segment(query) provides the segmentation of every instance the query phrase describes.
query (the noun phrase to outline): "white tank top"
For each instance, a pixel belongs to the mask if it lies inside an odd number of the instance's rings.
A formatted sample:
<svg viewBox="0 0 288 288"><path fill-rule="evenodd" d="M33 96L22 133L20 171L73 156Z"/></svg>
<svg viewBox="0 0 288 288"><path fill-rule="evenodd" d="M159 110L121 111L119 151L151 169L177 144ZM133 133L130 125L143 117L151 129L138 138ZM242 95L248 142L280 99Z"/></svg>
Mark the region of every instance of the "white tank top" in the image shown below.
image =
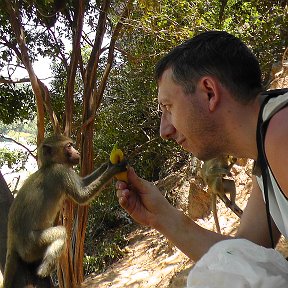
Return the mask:
<svg viewBox="0 0 288 288"><path fill-rule="evenodd" d="M288 198L284 195L275 178L268 162L268 169L269 173L267 181L270 213L276 225L281 233L288 239ZM270 99L266 105L263 111L262 118L263 116L263 122L268 120L283 107L288 104L288 93ZM256 174L256 178L265 200L262 176ZM288 168L287 170L287 179L288 177Z"/></svg>

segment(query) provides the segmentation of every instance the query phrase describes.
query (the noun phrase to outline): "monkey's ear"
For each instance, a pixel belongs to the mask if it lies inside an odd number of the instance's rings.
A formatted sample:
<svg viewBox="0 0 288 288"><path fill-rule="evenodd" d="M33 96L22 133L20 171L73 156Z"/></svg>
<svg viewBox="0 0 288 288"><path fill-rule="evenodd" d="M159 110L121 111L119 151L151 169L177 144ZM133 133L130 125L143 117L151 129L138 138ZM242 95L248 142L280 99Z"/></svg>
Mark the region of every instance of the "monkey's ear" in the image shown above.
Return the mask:
<svg viewBox="0 0 288 288"><path fill-rule="evenodd" d="M51 156L52 154L52 146L47 144L43 144L42 146L43 156Z"/></svg>

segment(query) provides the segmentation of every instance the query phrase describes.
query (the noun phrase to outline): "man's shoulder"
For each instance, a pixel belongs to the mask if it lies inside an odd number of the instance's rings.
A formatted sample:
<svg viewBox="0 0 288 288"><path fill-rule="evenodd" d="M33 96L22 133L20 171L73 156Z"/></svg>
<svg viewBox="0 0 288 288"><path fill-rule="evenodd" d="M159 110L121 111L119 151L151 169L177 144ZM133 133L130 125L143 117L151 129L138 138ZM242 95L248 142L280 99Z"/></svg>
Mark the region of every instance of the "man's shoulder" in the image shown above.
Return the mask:
<svg viewBox="0 0 288 288"><path fill-rule="evenodd" d="M282 94L273 94L269 94L265 95L265 94L261 96L264 107L262 115L263 119L263 121L268 121L280 110L288 105L288 91L282 89L277 93L284 93Z"/></svg>

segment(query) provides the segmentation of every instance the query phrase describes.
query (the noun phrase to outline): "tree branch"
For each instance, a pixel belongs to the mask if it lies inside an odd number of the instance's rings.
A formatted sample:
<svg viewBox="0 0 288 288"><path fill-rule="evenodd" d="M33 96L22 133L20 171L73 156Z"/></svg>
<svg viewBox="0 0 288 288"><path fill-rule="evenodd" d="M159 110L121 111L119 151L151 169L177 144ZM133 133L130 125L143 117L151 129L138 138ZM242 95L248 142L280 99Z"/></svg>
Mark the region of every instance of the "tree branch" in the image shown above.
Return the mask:
<svg viewBox="0 0 288 288"><path fill-rule="evenodd" d="M30 155L35 159L37 160L37 156L34 155L33 152L34 151L36 150L31 151L31 150L21 143L12 138L4 136L3 134L0 134L0 138L11 141L25 149L29 154Z"/></svg>
<svg viewBox="0 0 288 288"><path fill-rule="evenodd" d="M104 91L110 71L111 71L114 55L115 45L120 33L123 26L124 21L127 17L131 7L133 1L132 0L128 0L125 8L120 19L117 24L113 32L110 43L109 48L107 62L102 78L100 84L98 91L94 91L94 96L96 99L95 108L95 112L96 114L96 110L99 108L103 95Z"/></svg>
<svg viewBox="0 0 288 288"><path fill-rule="evenodd" d="M110 4L110 0L104 0L101 7L100 12L94 43L90 57L88 63L85 74L84 83L85 90L84 91L84 105L83 118L84 122L91 117L95 118L95 100L93 97L93 90L96 86L96 78L100 55L101 48L106 30L106 26L107 14Z"/></svg>
<svg viewBox="0 0 288 288"><path fill-rule="evenodd" d="M11 80L13 79L7 79L3 77L0 77L0 83L5 84L10 84L21 83L25 83L30 82L30 78L25 78L17 79Z"/></svg>
<svg viewBox="0 0 288 288"><path fill-rule="evenodd" d="M81 48L80 44L82 33L83 27L83 23L85 8L85 0L78 0L78 8L76 11L74 18L77 18L72 23L76 22L76 25L74 25L75 33L73 30L73 46L71 60L70 65L68 70L66 90L65 93L65 108L66 106L65 112L66 117L64 133L66 135L71 135L72 125L72 118L74 99L74 88L77 69L79 61L81 54Z"/></svg>
<svg viewBox="0 0 288 288"><path fill-rule="evenodd" d="M36 98L37 108L37 125L38 129L37 142L38 145L43 141L44 137L44 104L50 117L53 126L56 133L60 130L58 121L56 116L51 107L50 102L50 97L48 89L37 77L35 73L28 53L28 49L26 45L25 32L21 22L18 4L18 2L13 2L16 4L13 8L11 1L5 0L6 5L10 18L11 25L15 34L20 50L21 54L19 58L21 59L28 73L34 93Z"/></svg>

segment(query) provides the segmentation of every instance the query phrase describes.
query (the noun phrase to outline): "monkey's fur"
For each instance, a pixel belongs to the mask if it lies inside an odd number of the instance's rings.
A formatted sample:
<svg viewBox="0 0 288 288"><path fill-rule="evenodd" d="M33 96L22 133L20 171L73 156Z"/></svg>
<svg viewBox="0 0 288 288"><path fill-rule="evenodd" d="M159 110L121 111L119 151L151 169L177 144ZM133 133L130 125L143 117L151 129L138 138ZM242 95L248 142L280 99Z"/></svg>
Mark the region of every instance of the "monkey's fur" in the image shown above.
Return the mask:
<svg viewBox="0 0 288 288"><path fill-rule="evenodd" d="M235 204L236 194L236 189L235 182L232 180L223 178L226 176L231 176L230 168L233 166L237 159L231 156L220 156L211 160L205 161L201 169L201 176L208 187L208 192L210 192L212 197L212 210L217 232L219 233L221 232L218 218L216 204L217 200L217 196L223 201L225 205L231 209L237 216L241 217L243 211ZM230 194L230 201L227 195L227 194Z"/></svg>
<svg viewBox="0 0 288 288"><path fill-rule="evenodd" d="M7 251L4 278L4 288L8 288L12 287L13 279L18 275L14 275L20 257L25 262L32 263L40 260L41 264L37 269L38 276L43 277L47 277L54 270L58 260L64 250L66 242L66 230L64 226L53 226L56 217L63 204L64 200L68 197L79 204L86 204L99 194L104 185L116 174L126 170L126 166L124 162L113 165L109 162L105 163L96 171L84 178L79 177L71 167L79 163L80 157L79 152L73 148L71 139L62 135L56 135L46 139L39 148L38 155L41 165L40 169L38 170L27 179L19 191L10 208L8 219L8 228Z"/></svg>

